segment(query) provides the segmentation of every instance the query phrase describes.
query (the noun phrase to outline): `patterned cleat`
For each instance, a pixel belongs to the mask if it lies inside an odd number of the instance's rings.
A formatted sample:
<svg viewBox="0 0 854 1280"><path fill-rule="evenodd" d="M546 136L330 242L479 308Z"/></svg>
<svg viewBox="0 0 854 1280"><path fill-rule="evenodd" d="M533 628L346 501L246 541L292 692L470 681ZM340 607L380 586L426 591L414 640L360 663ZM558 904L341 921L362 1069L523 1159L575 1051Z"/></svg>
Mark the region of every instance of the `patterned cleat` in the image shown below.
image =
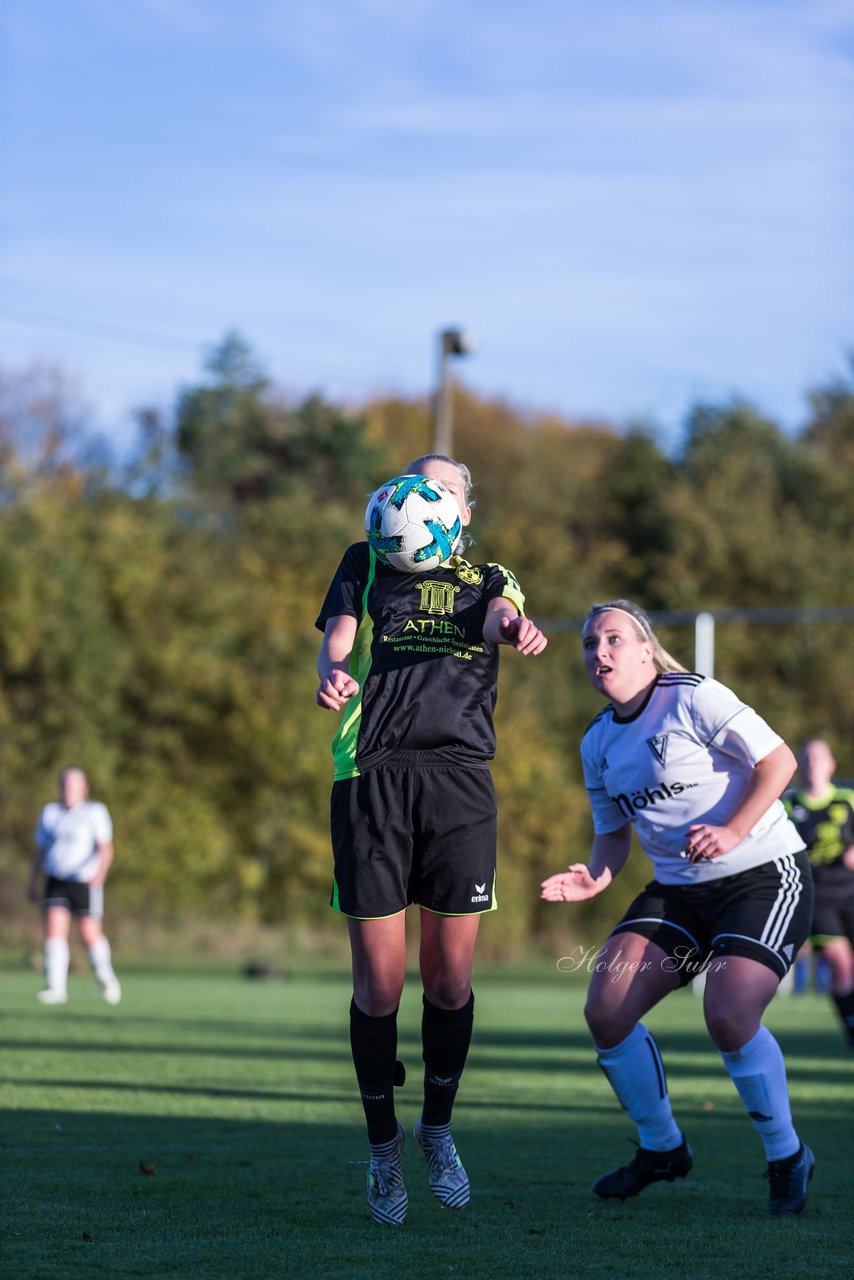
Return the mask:
<svg viewBox="0 0 854 1280"><path fill-rule="evenodd" d="M648 1186L657 1181L673 1182L677 1177L685 1178L694 1164L691 1150L684 1137L680 1146L669 1151L657 1152L640 1148L629 1165L607 1173L594 1184L593 1191L603 1199L614 1198L624 1200L637 1195Z"/></svg>
<svg viewBox="0 0 854 1280"><path fill-rule="evenodd" d="M120 1004L122 992L119 981L115 977L100 983L102 999L109 1004L114 1006Z"/></svg>
<svg viewBox="0 0 854 1280"><path fill-rule="evenodd" d="M420 1120L414 1125L413 1136L424 1154L428 1165L429 1186L432 1193L445 1208L461 1208L470 1201L470 1183L449 1132L440 1137L427 1136Z"/></svg>
<svg viewBox="0 0 854 1280"><path fill-rule="evenodd" d="M765 1175L769 1180L769 1199L768 1214L774 1216L801 1213L805 1207L808 1181L812 1178L815 1166L815 1157L809 1148L802 1144L799 1151L788 1158L770 1162Z"/></svg>
<svg viewBox="0 0 854 1280"><path fill-rule="evenodd" d="M387 1157L372 1155L369 1166L367 1182L367 1199L371 1215L375 1221L384 1225L402 1225L406 1216L408 1205L408 1198L402 1176L401 1157L405 1141L405 1132L398 1122L398 1134L394 1148Z"/></svg>
<svg viewBox="0 0 854 1280"><path fill-rule="evenodd" d="M47 988L37 993L37 998L43 1005L63 1005L67 1003L67 993L51 988Z"/></svg>

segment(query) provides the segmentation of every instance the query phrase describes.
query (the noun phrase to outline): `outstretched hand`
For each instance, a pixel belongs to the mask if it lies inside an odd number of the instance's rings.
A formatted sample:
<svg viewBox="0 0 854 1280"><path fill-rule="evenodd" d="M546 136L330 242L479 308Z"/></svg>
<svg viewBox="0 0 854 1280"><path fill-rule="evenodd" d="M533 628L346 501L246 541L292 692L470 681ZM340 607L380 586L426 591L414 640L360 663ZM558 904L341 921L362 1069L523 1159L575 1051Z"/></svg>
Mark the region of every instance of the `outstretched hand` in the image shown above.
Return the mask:
<svg viewBox="0 0 854 1280"><path fill-rule="evenodd" d="M515 618L503 617L500 623L500 637L502 642L513 645L519 653L539 655L545 648L548 642L547 638L531 619L517 614Z"/></svg>
<svg viewBox="0 0 854 1280"><path fill-rule="evenodd" d="M552 876L543 881L540 887L540 896L542 900L558 902L576 902L585 900L595 896L607 887L613 877L607 868L595 879L586 864L573 864L566 871Z"/></svg>
<svg viewBox="0 0 854 1280"><path fill-rule="evenodd" d="M359 690L359 684L345 671L335 668L320 684L316 693L316 703L323 708L339 711Z"/></svg>

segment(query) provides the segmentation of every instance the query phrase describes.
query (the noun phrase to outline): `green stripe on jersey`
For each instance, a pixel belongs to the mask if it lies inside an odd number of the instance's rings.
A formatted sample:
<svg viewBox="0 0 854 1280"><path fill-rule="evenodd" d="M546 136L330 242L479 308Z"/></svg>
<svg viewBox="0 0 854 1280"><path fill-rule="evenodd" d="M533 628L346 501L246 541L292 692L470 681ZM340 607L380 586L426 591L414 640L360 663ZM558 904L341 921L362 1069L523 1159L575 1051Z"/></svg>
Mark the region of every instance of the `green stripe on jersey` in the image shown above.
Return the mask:
<svg viewBox="0 0 854 1280"><path fill-rule="evenodd" d="M355 758L362 711L362 696L365 683L371 664L371 646L373 622L367 611L368 594L375 578L377 558L371 549L369 571L361 602L362 612L349 662L349 674L359 683L359 692L348 703L342 714L342 721L332 740L332 750L334 766L334 780L347 779L360 776L355 763Z"/></svg>
<svg viewBox="0 0 854 1280"><path fill-rule="evenodd" d="M526 599L514 574L502 565L495 562L488 562L489 566L498 569L504 577L504 586L502 592L502 597L509 599L516 607L521 617L525 615L524 607Z"/></svg>

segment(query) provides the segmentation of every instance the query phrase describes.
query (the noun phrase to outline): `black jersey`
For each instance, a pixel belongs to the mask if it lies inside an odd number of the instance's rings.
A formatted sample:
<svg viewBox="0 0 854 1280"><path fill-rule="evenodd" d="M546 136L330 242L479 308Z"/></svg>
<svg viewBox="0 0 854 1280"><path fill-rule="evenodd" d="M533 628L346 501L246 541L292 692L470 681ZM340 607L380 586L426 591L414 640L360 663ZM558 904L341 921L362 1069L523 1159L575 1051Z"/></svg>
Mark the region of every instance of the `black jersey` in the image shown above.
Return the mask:
<svg viewBox="0 0 854 1280"><path fill-rule="evenodd" d="M788 792L784 797L784 803L806 846L813 868L833 868L849 876L853 874L842 861L842 856L847 848L854 845L854 791L832 785L826 796L816 799L801 791Z"/></svg>
<svg viewBox="0 0 854 1280"><path fill-rule="evenodd" d="M354 616L359 624L350 662L350 673L360 686L360 693L344 708L341 724L333 742L336 778L354 777L400 751L429 752L444 760L477 765L491 759L496 749L493 716L497 693L498 647L483 640L483 628L489 601L506 596L522 614L525 601L514 575L496 563L474 565L457 556L428 574L406 574L382 564L364 541L347 549L328 591L315 625L322 631L330 617Z"/></svg>

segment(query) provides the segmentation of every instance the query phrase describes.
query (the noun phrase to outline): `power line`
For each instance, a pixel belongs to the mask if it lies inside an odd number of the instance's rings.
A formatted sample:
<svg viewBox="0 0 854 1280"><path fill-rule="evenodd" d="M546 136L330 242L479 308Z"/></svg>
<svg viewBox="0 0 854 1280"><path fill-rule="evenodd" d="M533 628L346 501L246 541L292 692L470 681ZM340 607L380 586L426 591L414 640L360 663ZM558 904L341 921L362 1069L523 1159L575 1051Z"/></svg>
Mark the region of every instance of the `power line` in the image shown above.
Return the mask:
<svg viewBox="0 0 854 1280"><path fill-rule="evenodd" d="M131 345L167 346L184 345L197 349L204 344L185 335L158 333L146 329L108 321L67 316L50 312L42 312L26 308L11 308L5 307L0 310L0 319L15 325L75 336L96 337Z"/></svg>
<svg viewBox="0 0 854 1280"><path fill-rule="evenodd" d="M0 323L73 337L91 338L110 341L138 347L181 348L192 349L197 353L217 345L217 339L208 336L204 338L131 326L124 323L26 308L2 306L0 310ZM298 362L307 370L312 363L320 371L309 374L313 381L319 376L352 379L357 376L362 384L369 384L372 375L364 373L364 361L358 361L358 369L341 365L328 365L325 351L320 347L300 346L286 333L280 337L267 337L264 346L281 346L286 350L291 363ZM410 352L411 344L399 343L396 350ZM225 327L244 330L245 326L236 323ZM389 344L383 343L383 351L387 350Z"/></svg>

